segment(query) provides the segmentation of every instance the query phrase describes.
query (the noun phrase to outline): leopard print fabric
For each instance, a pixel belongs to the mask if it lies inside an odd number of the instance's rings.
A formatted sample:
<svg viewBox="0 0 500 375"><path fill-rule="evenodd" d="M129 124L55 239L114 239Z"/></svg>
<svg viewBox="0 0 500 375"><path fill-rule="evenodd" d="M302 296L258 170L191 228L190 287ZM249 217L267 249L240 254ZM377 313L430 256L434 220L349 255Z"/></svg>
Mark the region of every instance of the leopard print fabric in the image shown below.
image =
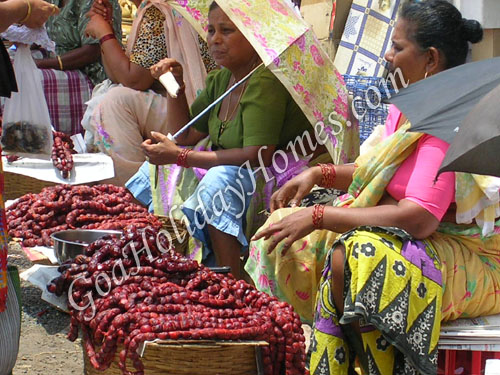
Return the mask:
<svg viewBox="0 0 500 375"><path fill-rule="evenodd" d="M130 57L130 61L146 69L148 69L161 60L168 57L167 52L164 28L165 17L161 11L155 7L151 7L146 10L138 32L138 36L132 49ZM200 51L207 73L214 69L219 68L209 53L207 43L200 37L198 37Z"/></svg>
<svg viewBox="0 0 500 375"><path fill-rule="evenodd" d="M130 57L130 62L134 63L146 69L157 63L161 60L168 57L167 52L164 27L165 18L162 12L154 6L152 6L146 10L138 32L138 36L132 49Z"/></svg>

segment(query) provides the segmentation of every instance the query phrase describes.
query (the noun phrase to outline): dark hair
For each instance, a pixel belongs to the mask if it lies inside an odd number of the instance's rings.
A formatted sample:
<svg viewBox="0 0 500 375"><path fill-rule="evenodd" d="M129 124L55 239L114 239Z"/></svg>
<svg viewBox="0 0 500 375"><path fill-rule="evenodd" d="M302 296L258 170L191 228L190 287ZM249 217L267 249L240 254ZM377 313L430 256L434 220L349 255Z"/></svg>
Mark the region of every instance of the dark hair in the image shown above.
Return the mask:
<svg viewBox="0 0 500 375"><path fill-rule="evenodd" d="M475 20L470 20L463 18L459 10L446 0L409 0L402 5L399 16L410 23L409 38L413 40L424 50L434 46L437 49L444 55L446 68L450 68L465 63L468 51L468 42L475 43L479 42L483 36L483 29L479 22Z"/></svg>
<svg viewBox="0 0 500 375"><path fill-rule="evenodd" d="M216 2L217 1L212 1L212 2L209 7L209 12L210 12L220 7L219 6Z"/></svg>

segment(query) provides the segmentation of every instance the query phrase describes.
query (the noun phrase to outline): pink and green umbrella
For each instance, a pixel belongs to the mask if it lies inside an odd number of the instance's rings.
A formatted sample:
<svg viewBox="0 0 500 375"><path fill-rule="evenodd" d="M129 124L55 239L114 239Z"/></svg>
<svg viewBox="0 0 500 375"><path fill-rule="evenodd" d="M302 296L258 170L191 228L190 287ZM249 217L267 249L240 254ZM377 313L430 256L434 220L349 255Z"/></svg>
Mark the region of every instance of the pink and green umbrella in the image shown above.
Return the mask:
<svg viewBox="0 0 500 375"><path fill-rule="evenodd" d="M352 160L357 156L359 148L359 129L348 122L348 95L343 78L322 48L312 30L290 5L286 0L216 0L217 3L244 35L255 49L264 63L278 78L287 89L310 121L317 135L317 139L324 141L327 148L335 163L344 163ZM166 0L175 9L203 36L207 36L208 10L213 0Z"/></svg>

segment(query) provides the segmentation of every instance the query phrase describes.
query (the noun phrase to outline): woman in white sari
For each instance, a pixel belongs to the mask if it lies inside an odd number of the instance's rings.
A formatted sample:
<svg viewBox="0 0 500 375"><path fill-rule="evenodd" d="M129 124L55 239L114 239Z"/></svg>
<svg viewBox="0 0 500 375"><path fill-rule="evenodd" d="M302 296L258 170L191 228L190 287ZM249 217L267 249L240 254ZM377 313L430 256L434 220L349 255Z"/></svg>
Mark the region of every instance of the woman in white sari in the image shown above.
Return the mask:
<svg viewBox="0 0 500 375"><path fill-rule="evenodd" d="M186 62L186 94L189 104L193 102L198 91L202 89L206 75L206 71L200 50L200 40L193 28L164 1L156 0L133 0L138 9L131 31L125 52L114 37L113 30L108 21L109 15L106 5L103 1L95 3L89 15L91 19L85 32L100 40L102 60L107 74L110 79L95 88L93 95L83 119L82 125L86 131L85 137L87 146L94 150L108 154L113 158L115 169L115 176L110 182L122 186L139 168L146 158L139 147L144 140L150 138L151 131L166 132L166 99L164 90L150 74L149 68L166 57L174 58L179 61Z"/></svg>

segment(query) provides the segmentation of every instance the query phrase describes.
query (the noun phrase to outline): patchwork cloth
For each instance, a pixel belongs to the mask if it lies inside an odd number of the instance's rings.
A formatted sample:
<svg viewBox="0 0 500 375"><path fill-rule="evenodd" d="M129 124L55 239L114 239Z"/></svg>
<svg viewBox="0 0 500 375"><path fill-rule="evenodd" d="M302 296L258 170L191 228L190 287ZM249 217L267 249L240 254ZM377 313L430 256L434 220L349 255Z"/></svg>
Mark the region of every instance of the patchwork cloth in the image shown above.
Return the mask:
<svg viewBox="0 0 500 375"><path fill-rule="evenodd" d="M87 76L79 70L74 70L62 71L51 69L41 69L43 77L42 83L51 121L55 129L71 135L84 132L81 123L86 106L85 104L90 98L92 93L93 85Z"/></svg>
<svg viewBox="0 0 500 375"><path fill-rule="evenodd" d="M337 52L334 63L340 73L352 75L362 75L383 77L387 74L386 62L384 58L385 53L390 49L391 43L391 37L397 18L398 10L403 0L354 0L352 4L351 8Z"/></svg>

